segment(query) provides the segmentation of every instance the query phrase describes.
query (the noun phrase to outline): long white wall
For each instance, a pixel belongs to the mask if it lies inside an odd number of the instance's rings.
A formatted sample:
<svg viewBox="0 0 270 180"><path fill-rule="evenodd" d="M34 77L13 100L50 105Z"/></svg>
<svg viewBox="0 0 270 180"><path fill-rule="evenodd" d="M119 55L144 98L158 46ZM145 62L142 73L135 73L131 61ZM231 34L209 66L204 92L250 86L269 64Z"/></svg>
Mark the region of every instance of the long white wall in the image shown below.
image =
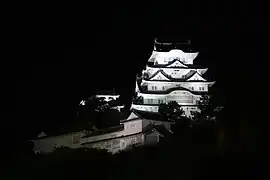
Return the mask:
<svg viewBox="0 0 270 180"><path fill-rule="evenodd" d="M138 134L137 134L125 137L121 137L114 139L93 143L83 145L84 147L91 148L105 149L114 154L118 152L129 148L133 146L134 145L143 145L144 143L144 134L142 133Z"/></svg>
<svg viewBox="0 0 270 180"><path fill-rule="evenodd" d="M141 111L154 112L158 112L158 107L159 109L158 105L142 105L132 104L131 107L131 109L140 110Z"/></svg>
<svg viewBox="0 0 270 180"><path fill-rule="evenodd" d="M142 96L143 98L143 103L146 104L156 104L167 103L171 101L175 101L179 103L181 105L196 105L198 100L202 97L201 96L192 94L188 91L180 90L175 90L168 94L150 94L138 93L138 96Z"/></svg>
<svg viewBox="0 0 270 180"><path fill-rule="evenodd" d="M136 120L124 122L121 124L124 124L124 130L101 135L86 137L88 138L81 138L86 135L84 131L80 132L67 134L59 136L47 137L42 138L31 141L34 143L34 149L32 149L36 152L42 152L47 153L52 152L55 147L60 147L60 146L72 148L80 148L82 143L87 143L91 142L104 140L114 138L126 136L134 134L141 133L142 131L142 121L143 120L140 119ZM102 143L104 142L99 142Z"/></svg>
<svg viewBox="0 0 270 180"><path fill-rule="evenodd" d="M106 139L114 138L118 137L125 136L142 132L142 120L138 119L139 120L130 121L122 123L124 124L124 130L116 132L114 132L106 134L94 136L89 136L91 137L81 139L80 143L86 143L90 142L103 140Z"/></svg>
<svg viewBox="0 0 270 180"><path fill-rule="evenodd" d="M159 106L157 105L138 105L132 104L131 109L140 110L140 111L153 112L158 112ZM197 111L199 111L198 107L194 106L181 106L181 107L185 112L185 116L190 117L191 117L191 111L199 112Z"/></svg>
<svg viewBox="0 0 270 180"><path fill-rule="evenodd" d="M32 141L34 144L34 149L32 149L36 152L43 152L45 153L52 152L55 147L59 147L62 146L72 148L76 148L80 147L80 141L81 137L85 135L84 132L76 132L78 133L73 133L57 136L49 137L45 137L40 139L32 140Z"/></svg>
<svg viewBox="0 0 270 180"><path fill-rule="evenodd" d="M208 92L208 88L209 84L208 82L170 82L152 81L147 81L143 80L141 84L144 85L146 84L147 86L147 90L150 91L164 91L168 90L172 88L178 87L182 87L190 90L193 91Z"/></svg>

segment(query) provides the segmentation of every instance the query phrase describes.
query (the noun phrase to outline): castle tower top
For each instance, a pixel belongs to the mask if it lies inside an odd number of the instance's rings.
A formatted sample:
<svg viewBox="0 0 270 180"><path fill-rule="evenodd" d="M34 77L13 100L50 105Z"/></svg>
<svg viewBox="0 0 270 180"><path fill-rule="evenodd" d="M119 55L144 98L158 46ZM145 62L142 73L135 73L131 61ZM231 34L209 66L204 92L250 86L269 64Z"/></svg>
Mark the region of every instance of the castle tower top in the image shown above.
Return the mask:
<svg viewBox="0 0 270 180"><path fill-rule="evenodd" d="M160 38L156 38L155 41L155 46L156 44L161 45L190 45L191 43L191 41L189 40L167 40L169 39L164 40Z"/></svg>
<svg viewBox="0 0 270 180"><path fill-rule="evenodd" d="M179 49L185 52L190 52L192 51L191 46L191 41L189 40L172 40L168 39L156 38L154 42L154 50L160 52L168 52L173 49Z"/></svg>

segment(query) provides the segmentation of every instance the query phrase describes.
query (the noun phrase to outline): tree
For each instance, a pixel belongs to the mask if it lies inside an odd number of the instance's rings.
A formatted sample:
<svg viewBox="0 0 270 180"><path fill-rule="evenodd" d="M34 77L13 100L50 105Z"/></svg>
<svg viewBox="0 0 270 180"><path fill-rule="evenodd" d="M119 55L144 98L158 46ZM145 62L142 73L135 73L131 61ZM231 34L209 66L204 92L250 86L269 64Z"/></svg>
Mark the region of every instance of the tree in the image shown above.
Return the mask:
<svg viewBox="0 0 270 180"><path fill-rule="evenodd" d="M194 120L198 122L213 121L215 121L218 115L222 110L224 107L220 105L214 97L209 95L204 95L206 96L202 96L198 102L197 100L198 109L199 107L199 112L192 112L193 117L193 121Z"/></svg>
<svg viewBox="0 0 270 180"><path fill-rule="evenodd" d="M93 124L99 129L109 127L107 126L111 126L120 125L121 113L119 113L117 109L114 109L114 107L118 106L121 104L119 99L106 101L104 97L98 98L92 95L92 97L87 100L89 101L86 101L84 106L79 107L77 120L80 122L85 122Z"/></svg>
<svg viewBox="0 0 270 180"><path fill-rule="evenodd" d="M176 121L182 118L184 114L184 111L182 110L180 105L175 101L172 101L167 104L160 104L159 109L159 113L160 113L164 116L169 120Z"/></svg>
<svg viewBox="0 0 270 180"><path fill-rule="evenodd" d="M185 116L184 112L179 104L175 101L172 101L167 104L160 104L159 109L159 113L165 117L165 119L175 122L174 123L173 131L179 129L188 127L191 123L191 119L190 119L186 117Z"/></svg>
<svg viewBox="0 0 270 180"><path fill-rule="evenodd" d="M143 104L143 97L141 96L135 96L133 99L133 103L136 104Z"/></svg>

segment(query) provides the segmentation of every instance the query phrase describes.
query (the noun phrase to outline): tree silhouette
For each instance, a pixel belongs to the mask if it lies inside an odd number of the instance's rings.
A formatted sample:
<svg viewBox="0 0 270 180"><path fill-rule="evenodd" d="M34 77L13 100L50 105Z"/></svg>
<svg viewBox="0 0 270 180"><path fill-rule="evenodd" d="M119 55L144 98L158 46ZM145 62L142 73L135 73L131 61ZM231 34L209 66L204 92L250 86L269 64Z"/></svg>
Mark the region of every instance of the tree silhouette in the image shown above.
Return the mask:
<svg viewBox="0 0 270 180"><path fill-rule="evenodd" d="M78 114L77 119L78 122L82 122L83 124L88 123L95 125L98 128L105 128L111 126L119 125L120 124L121 114L115 107L120 105L121 104L119 98L115 100L111 99L112 100L106 101L104 97L98 98L92 95L92 97L87 100L89 101L86 101L84 106L80 106L78 110Z"/></svg>
<svg viewBox="0 0 270 180"><path fill-rule="evenodd" d="M160 104L159 109L159 113L160 113L164 116L169 120L175 121L179 120L183 117L184 113L184 111L182 110L180 105L175 101L172 101L167 104Z"/></svg>
<svg viewBox="0 0 270 180"><path fill-rule="evenodd" d="M184 112L179 104L175 101L172 101L167 104L160 104L159 109L159 113L165 117L165 119L170 120L168 121L173 121L174 123L172 130L175 131L180 128L184 128L188 127L191 123L191 119L185 116Z"/></svg>
<svg viewBox="0 0 270 180"><path fill-rule="evenodd" d="M197 104L200 111L198 112L192 112L193 118L193 120L199 121L203 121L210 120L215 121L218 115L223 109L224 107L220 105L214 97L209 95L205 95L201 97L199 101L197 101Z"/></svg>

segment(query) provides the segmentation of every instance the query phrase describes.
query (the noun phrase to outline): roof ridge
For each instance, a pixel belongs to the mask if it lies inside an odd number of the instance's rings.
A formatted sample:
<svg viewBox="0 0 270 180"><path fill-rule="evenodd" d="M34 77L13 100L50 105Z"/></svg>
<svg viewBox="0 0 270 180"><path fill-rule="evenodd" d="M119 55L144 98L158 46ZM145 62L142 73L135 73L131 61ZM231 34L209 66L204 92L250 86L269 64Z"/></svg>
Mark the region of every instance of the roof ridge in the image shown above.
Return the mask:
<svg viewBox="0 0 270 180"><path fill-rule="evenodd" d="M204 79L196 70L189 70L194 72L190 75L191 76L184 78L186 79L178 78L174 78L170 75L169 75L162 69L160 69L158 70L148 78L144 78L144 79L148 79L149 80L156 76L160 71L166 78L167 78L171 80L178 80L176 81L182 80L183 82L187 80L193 76L193 75L197 73L198 74Z"/></svg>
<svg viewBox="0 0 270 180"><path fill-rule="evenodd" d="M166 66L166 67L172 64L177 61L178 61L182 64L188 66L188 64L183 63L183 62L176 58L175 59L169 62ZM186 68L188 68L187 66Z"/></svg>

